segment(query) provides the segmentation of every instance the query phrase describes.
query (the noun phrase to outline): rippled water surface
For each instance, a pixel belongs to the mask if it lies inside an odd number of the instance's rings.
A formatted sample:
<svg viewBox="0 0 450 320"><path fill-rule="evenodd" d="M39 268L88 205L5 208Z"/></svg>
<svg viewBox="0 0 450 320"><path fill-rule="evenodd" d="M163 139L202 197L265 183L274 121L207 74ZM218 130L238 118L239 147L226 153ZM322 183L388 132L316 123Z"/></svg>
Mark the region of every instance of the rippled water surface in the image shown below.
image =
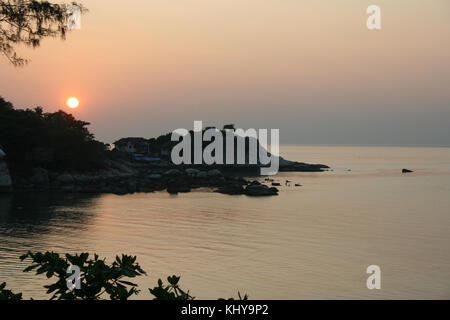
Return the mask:
<svg viewBox="0 0 450 320"><path fill-rule="evenodd" d="M165 192L119 196L115 195L21 194L0 196L0 281L7 281L9 287L23 292L25 297L44 298L45 279L21 272L25 265L17 258L27 250L67 252L90 251L110 258L117 253L135 254L148 275L137 281L144 289L155 284L158 278L173 274L182 275L182 285L198 298L211 298L235 296L238 290L248 293L252 299L387 298L421 298L450 299L450 148L339 147L305 146L281 148L286 159L329 164L334 171L319 173L282 173L275 178L282 182L287 179L304 185L300 187L281 187L278 197L258 198L223 195L203 190L172 196ZM380 265L382 272L382 290L366 289L366 267L373 264ZM401 174L401 168L414 169L412 174ZM143 290L139 298L149 298L148 290Z"/></svg>

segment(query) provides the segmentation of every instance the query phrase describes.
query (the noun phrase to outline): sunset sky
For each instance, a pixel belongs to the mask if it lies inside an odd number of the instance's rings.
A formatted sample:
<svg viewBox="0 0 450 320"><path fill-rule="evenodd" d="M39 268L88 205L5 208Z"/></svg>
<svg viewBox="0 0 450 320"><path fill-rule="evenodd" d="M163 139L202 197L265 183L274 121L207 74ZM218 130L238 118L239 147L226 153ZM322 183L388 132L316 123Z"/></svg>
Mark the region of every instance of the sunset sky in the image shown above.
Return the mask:
<svg viewBox="0 0 450 320"><path fill-rule="evenodd" d="M24 68L13 68L4 57L0 58L0 95L19 108L43 106L46 111L64 110L92 124L91 129L99 140L110 142L125 136L151 137L179 128L193 128L193 120L201 120L207 125L222 125L229 122L244 128L279 128L281 142L291 144L432 145L450 145L450 2L446 0L315 0L135 0L128 1L106 0L78 0L91 10L82 19L82 28L69 33L66 41L46 38L39 49L20 48L19 52L33 61ZM366 27L366 8L372 4L380 5L382 14L382 31L369 31ZM80 106L76 109L68 109L65 102L71 96L79 98Z"/></svg>

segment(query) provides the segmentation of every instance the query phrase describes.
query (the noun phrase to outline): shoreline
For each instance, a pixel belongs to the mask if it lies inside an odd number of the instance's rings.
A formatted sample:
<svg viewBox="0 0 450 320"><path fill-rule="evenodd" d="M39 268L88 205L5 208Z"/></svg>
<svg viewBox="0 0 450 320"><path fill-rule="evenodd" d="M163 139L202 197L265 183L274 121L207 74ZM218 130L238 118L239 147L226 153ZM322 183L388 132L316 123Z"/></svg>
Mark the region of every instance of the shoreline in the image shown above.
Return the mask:
<svg viewBox="0 0 450 320"><path fill-rule="evenodd" d="M148 193L165 190L169 193L173 194L189 192L193 189L208 188L213 192L233 195L242 194L250 196L270 196L278 194L278 189L274 187L281 184L274 183L268 178L262 183L256 180L264 176L259 175L259 165L226 166L222 165L174 165L167 162L151 164L142 162L119 159L120 160L107 160L106 167L97 171L87 172L54 172L39 167L33 168L31 176L12 176L12 192L43 191L60 191L68 193L96 193L105 194L109 193L121 195L139 192ZM283 159L283 166L280 166L280 172L324 172L328 167L324 165L315 165L288 161Z"/></svg>

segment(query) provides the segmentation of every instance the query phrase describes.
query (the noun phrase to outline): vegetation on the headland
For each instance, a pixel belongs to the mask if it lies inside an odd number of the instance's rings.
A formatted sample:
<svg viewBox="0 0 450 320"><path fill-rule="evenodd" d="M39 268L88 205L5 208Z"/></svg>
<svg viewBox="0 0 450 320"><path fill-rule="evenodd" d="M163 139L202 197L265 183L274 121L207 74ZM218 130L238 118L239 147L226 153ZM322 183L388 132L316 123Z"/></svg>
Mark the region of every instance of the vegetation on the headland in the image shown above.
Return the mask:
<svg viewBox="0 0 450 320"><path fill-rule="evenodd" d="M24 269L24 273L34 271L36 275L44 274L49 279L54 279L53 283L44 286L47 294L51 294L51 300L125 300L140 293L138 285L128 280L141 276L146 276L145 272L136 261L136 256L125 255L117 256L112 264L107 264L105 258L101 259L95 253L93 258L89 258L89 253L84 253L72 255L68 254L61 256L54 252L37 253L29 252L20 257L21 260L31 260L30 265ZM183 290L179 285L180 277L174 275L167 278L168 284L164 284L162 280L158 280L157 286L148 289L154 300L192 300L196 299L187 290ZM22 300L22 293L13 293L10 289L6 289L6 283L1 283L0 288L0 300ZM79 288L75 288L75 281L68 272L69 266L77 266L79 270ZM238 300L247 300L249 296L238 293Z"/></svg>
<svg viewBox="0 0 450 320"><path fill-rule="evenodd" d="M72 115L61 110L53 113L45 113L41 107L23 110L14 108L12 104L0 97L0 144L7 155L8 162L12 175L29 175L33 167L40 167L51 170L83 170L101 167L105 156L106 145L96 140L93 135L87 128L88 122L75 119Z"/></svg>

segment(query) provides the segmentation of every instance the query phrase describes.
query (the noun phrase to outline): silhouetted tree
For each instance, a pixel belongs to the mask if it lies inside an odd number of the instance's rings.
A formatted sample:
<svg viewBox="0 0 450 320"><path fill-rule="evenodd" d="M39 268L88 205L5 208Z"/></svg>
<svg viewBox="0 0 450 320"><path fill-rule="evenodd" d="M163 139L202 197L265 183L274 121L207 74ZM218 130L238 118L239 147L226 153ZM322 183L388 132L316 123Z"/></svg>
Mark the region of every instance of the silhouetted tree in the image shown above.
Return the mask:
<svg viewBox="0 0 450 320"><path fill-rule="evenodd" d="M27 0L2 0L0 3L0 53L6 56L13 65L18 66L23 66L29 61L17 55L15 48L17 45L22 44L35 48L39 46L42 39L46 37L60 37L64 40L68 29L67 25L68 11L68 4L54 4L47 1ZM70 5L78 5L83 13L88 10L80 4L74 2Z"/></svg>
<svg viewBox="0 0 450 320"><path fill-rule="evenodd" d="M95 140L94 136L88 129L89 122L78 120L72 115L60 110L53 113L45 113L40 106L33 109L14 109L12 104L0 97L0 144L7 155L10 168L13 174L28 174L33 167L40 166L47 169L62 170L87 170L102 167L106 149L104 144Z"/></svg>

